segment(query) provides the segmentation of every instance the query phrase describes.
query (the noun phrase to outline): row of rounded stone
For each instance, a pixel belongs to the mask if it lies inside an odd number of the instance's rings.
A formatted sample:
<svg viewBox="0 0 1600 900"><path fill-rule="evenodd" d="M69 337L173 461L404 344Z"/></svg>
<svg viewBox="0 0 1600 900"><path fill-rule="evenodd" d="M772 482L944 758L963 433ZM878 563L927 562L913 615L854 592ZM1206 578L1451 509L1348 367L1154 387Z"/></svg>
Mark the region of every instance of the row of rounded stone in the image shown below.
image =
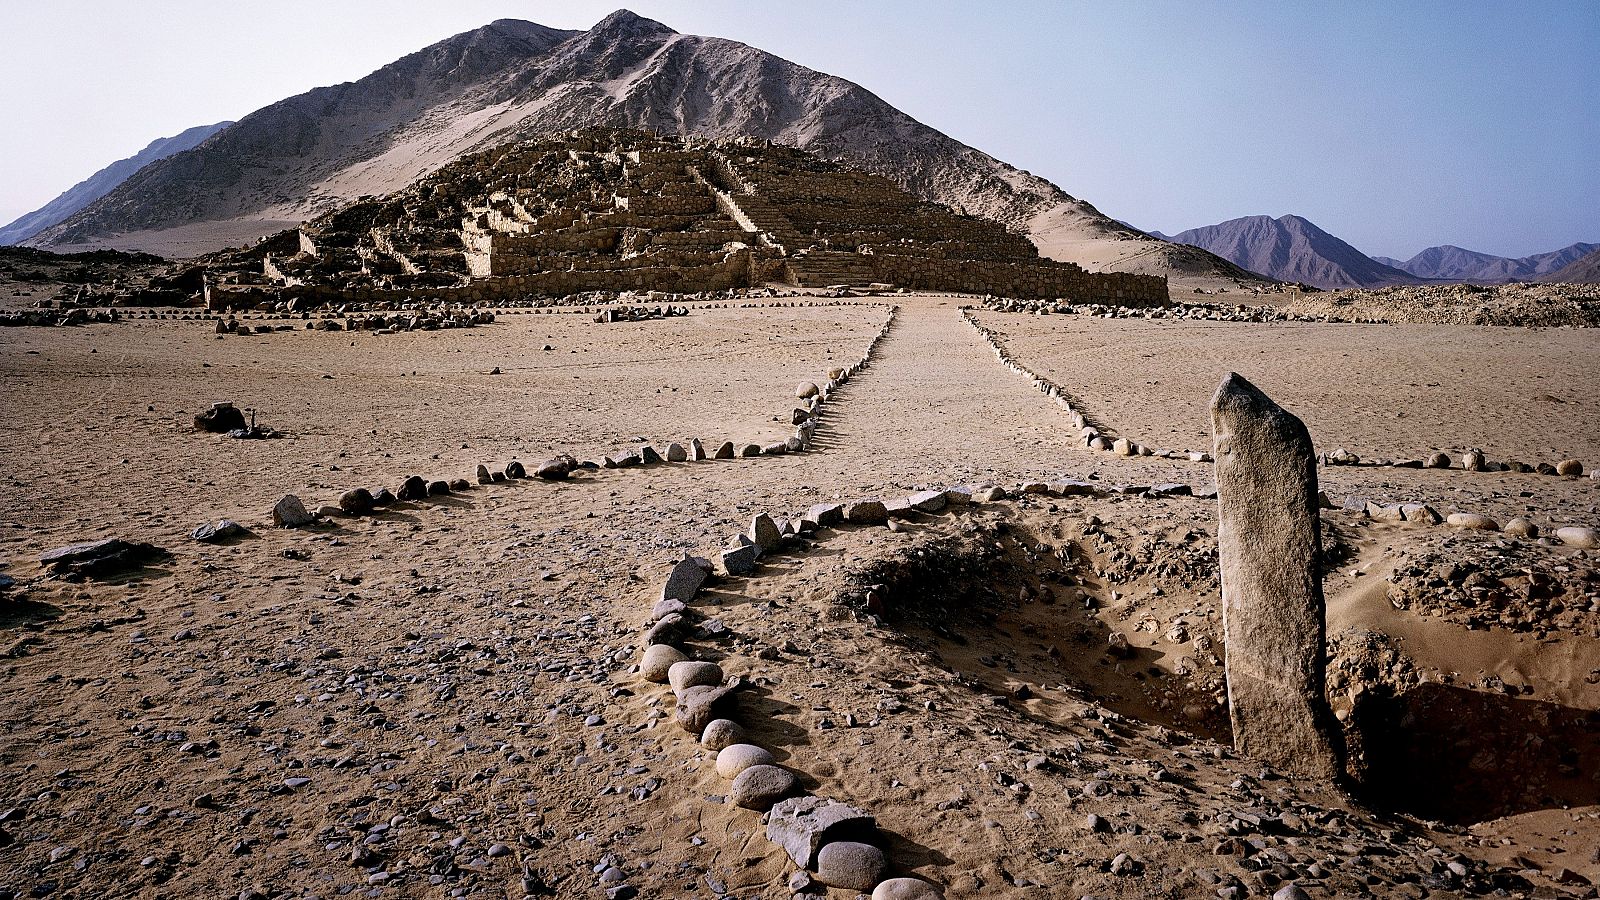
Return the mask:
<svg viewBox="0 0 1600 900"><path fill-rule="evenodd" d="M899 312L899 306L891 306L887 317L874 336L859 359L849 366L830 368L823 386L810 381L802 382L796 387L795 398L803 404L792 411L791 419L795 432L789 443L798 443L800 449L809 449L815 430L822 413L822 406L840 386L869 364L879 345L888 334Z"/></svg>
<svg viewBox="0 0 1600 900"><path fill-rule="evenodd" d="M732 700L742 681L727 677L716 663L691 659L681 645L689 631L688 606L714 571L709 560L688 556L675 564L645 625L638 672L648 682L668 684L676 699L675 721L708 751L714 753L717 774L730 782L727 799L736 806L765 814L767 837L785 850L798 868L788 882L791 890L804 890L814 880L828 886L871 892L873 900L942 900L940 887L917 878L884 878L889 858L873 841L877 833L875 818L861 809L836 800L798 793L799 783L793 772L779 765L770 750L753 742L743 727L731 718ZM759 544L776 551L784 539L770 516L761 515L752 522L750 547Z"/></svg>

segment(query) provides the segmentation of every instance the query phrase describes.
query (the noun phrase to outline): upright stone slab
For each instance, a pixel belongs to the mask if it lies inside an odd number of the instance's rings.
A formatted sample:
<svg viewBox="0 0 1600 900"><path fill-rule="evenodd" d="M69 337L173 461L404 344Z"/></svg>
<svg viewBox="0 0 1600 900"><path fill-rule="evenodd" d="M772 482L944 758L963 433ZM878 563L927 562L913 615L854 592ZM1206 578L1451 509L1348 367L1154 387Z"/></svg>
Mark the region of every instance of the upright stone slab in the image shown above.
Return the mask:
<svg viewBox="0 0 1600 900"><path fill-rule="evenodd" d="M1291 773L1328 779L1342 776L1342 743L1325 694L1325 606L1319 574L1320 542L1315 461L1310 436L1304 424L1235 372L1224 379L1211 404L1220 523L1218 533L1229 705L1236 750Z"/></svg>

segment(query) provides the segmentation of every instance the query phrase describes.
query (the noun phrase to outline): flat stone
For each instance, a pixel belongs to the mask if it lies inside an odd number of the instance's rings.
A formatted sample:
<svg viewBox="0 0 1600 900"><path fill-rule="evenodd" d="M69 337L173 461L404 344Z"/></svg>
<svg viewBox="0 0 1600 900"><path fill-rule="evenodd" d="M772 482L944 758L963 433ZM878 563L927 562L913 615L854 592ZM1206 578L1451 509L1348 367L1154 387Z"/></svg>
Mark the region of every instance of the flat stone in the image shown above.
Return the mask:
<svg viewBox="0 0 1600 900"><path fill-rule="evenodd" d="M884 880L875 887L870 900L943 900L943 894L937 885L917 879L901 877Z"/></svg>
<svg viewBox="0 0 1600 900"><path fill-rule="evenodd" d="M910 495L907 499L910 505L917 510L926 513L935 513L944 509L949 502L943 490L926 490Z"/></svg>
<svg viewBox="0 0 1600 900"><path fill-rule="evenodd" d="M699 739L702 746L714 752L718 752L729 746L745 742L746 733L742 726L728 719L716 719L707 724Z"/></svg>
<svg viewBox="0 0 1600 900"><path fill-rule="evenodd" d="M853 524L864 525L882 525L888 521L888 511L883 502L876 500L862 500L848 504L844 513L846 520Z"/></svg>
<svg viewBox="0 0 1600 900"><path fill-rule="evenodd" d="M783 848L798 867L811 870L816 864L817 853L829 841L870 839L876 831L875 818L867 812L839 801L813 796L804 796L784 800L774 805L767 817L766 835L769 840Z"/></svg>
<svg viewBox="0 0 1600 900"><path fill-rule="evenodd" d="M887 860L882 850L870 844L852 841L836 841L824 845L817 854L815 876L817 880L829 886L861 891L871 890L878 882L887 866Z"/></svg>
<svg viewBox="0 0 1600 900"><path fill-rule="evenodd" d="M203 523L191 533L191 538L196 541L206 543L217 542L243 536L247 532L239 523L227 519L223 519L214 524Z"/></svg>
<svg viewBox="0 0 1600 900"><path fill-rule="evenodd" d="M819 395L820 390L814 382L806 381L799 384L796 389L795 396L798 399L808 399Z"/></svg>
<svg viewBox="0 0 1600 900"><path fill-rule="evenodd" d="M677 614L681 615L687 612L687 607L683 601L669 598L658 601L652 608L649 621L653 623L671 614Z"/></svg>
<svg viewBox="0 0 1600 900"><path fill-rule="evenodd" d="M1047 483L1047 492L1062 497L1073 497L1078 496L1097 497L1104 493L1103 489L1094 483L1080 480L1060 480Z"/></svg>
<svg viewBox="0 0 1600 900"><path fill-rule="evenodd" d="M1235 372L1221 382L1211 405L1219 518L1218 538L1229 707L1237 751L1291 773L1327 780L1343 775L1342 739L1325 694L1325 603L1321 586L1321 551L1316 458L1305 424Z"/></svg>
<svg viewBox="0 0 1600 900"><path fill-rule="evenodd" d="M719 775L726 779L733 779L745 770L756 765L774 765L775 759L769 751L757 745L745 743L734 743L717 752L716 768Z"/></svg>
<svg viewBox="0 0 1600 900"><path fill-rule="evenodd" d="M681 661L671 666L668 673L668 681L675 693L682 696L688 688L720 685L724 676L720 667L713 663L702 661Z"/></svg>
<svg viewBox="0 0 1600 900"><path fill-rule="evenodd" d="M756 765L744 770L734 779L729 791L729 800L739 807L765 812L779 800L794 791L797 785L795 776L787 770L773 765Z"/></svg>
<svg viewBox="0 0 1600 900"><path fill-rule="evenodd" d="M1469 530L1498 531L1500 527L1495 520L1485 515L1465 512L1456 512L1449 515L1446 519L1446 524L1453 528Z"/></svg>
<svg viewBox="0 0 1600 900"><path fill-rule="evenodd" d="M313 520L312 516L305 508L301 500L293 494L285 496L274 505L272 512L273 523L278 527L296 528L311 524Z"/></svg>
<svg viewBox="0 0 1600 900"><path fill-rule="evenodd" d="M845 508L843 504L835 503L824 503L811 506L801 518L820 526L831 526L839 524L844 521Z"/></svg>
<svg viewBox="0 0 1600 900"><path fill-rule="evenodd" d="M642 639L642 643L646 645L668 643L675 643L680 640L687 629L688 624L683 615L674 613L663 616L658 620L647 630Z"/></svg>
<svg viewBox="0 0 1600 900"><path fill-rule="evenodd" d="M667 683L671 666L688 660L687 656L675 646L665 643L649 645L644 649L640 663L640 675L648 681L656 683Z"/></svg>

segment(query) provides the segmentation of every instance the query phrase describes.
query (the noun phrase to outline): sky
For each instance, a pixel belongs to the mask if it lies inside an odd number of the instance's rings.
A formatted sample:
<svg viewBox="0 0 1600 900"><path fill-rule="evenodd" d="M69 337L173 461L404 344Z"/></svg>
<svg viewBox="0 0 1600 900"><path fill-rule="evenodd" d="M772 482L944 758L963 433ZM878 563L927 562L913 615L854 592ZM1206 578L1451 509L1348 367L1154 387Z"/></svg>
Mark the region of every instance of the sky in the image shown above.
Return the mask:
<svg viewBox="0 0 1600 900"><path fill-rule="evenodd" d="M630 0L627 8L684 32L732 38L862 85L919 120L1032 173L1138 227L1171 233L1244 215L1300 214L1367 253L1405 259L1428 246L1447 243L1497 255L1520 256L1600 239L1600 7L1597 0L1260 2L1039 2ZM3 0L0 29L0 223L32 210L108 163L191 126L232 119L312 87L354 80L411 51L498 18L522 18L561 28L588 28L623 2L531 0L273 0Z"/></svg>

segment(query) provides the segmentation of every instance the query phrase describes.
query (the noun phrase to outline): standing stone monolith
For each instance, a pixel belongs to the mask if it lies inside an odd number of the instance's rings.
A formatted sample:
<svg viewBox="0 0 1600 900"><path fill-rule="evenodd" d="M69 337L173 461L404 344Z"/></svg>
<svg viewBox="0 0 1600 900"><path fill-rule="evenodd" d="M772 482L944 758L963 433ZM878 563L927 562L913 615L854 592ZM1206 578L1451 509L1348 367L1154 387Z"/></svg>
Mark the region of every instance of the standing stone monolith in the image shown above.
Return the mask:
<svg viewBox="0 0 1600 900"><path fill-rule="evenodd" d="M1327 779L1342 777L1342 740L1325 695L1325 604L1321 586L1317 477L1312 442L1304 424L1235 372L1221 382L1211 404L1219 511L1218 535L1229 707L1236 750L1287 772Z"/></svg>

